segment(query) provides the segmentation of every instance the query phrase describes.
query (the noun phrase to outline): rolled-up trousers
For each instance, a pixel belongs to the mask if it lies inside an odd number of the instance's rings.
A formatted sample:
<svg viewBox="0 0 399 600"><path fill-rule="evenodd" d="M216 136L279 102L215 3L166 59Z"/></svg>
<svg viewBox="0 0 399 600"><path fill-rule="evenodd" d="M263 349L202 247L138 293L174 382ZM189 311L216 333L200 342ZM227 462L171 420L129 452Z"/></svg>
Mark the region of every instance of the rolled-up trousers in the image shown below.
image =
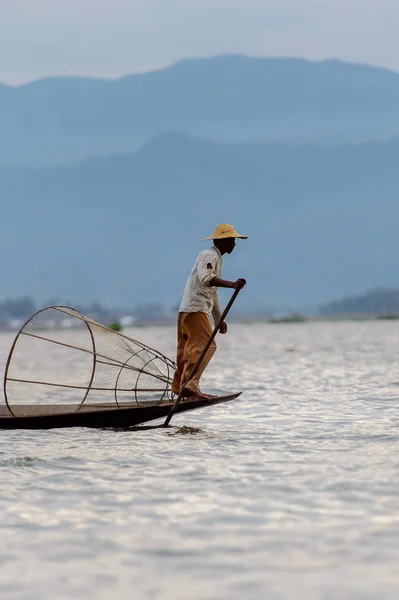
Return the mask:
<svg viewBox="0 0 399 600"><path fill-rule="evenodd" d="M209 316L201 312L190 313L180 312L178 316L177 333L177 369L174 376L172 387L174 393L179 394L187 381L189 376L201 353L209 340L213 330ZM190 382L190 389L195 390L199 390L199 380L216 350L216 342L213 340L196 373Z"/></svg>

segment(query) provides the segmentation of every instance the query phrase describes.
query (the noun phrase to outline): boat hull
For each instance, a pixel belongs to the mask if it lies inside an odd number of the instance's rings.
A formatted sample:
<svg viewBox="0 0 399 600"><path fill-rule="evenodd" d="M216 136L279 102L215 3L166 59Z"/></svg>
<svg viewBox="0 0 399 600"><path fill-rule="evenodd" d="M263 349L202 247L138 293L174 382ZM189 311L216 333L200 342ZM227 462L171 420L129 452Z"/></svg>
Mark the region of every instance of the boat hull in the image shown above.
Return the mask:
<svg viewBox="0 0 399 600"><path fill-rule="evenodd" d="M172 406L171 404L151 406L134 406L119 408L115 407L90 410L90 406L85 406L84 410L61 412L47 412L45 407L25 407L25 415L21 408L16 416L2 413L0 417L0 429L45 429L78 427L99 428L126 428L162 418L166 418ZM176 410L176 414L191 410L208 407L233 400L238 397L240 393L220 396L209 399L191 399L181 402ZM30 408L32 414L28 414Z"/></svg>

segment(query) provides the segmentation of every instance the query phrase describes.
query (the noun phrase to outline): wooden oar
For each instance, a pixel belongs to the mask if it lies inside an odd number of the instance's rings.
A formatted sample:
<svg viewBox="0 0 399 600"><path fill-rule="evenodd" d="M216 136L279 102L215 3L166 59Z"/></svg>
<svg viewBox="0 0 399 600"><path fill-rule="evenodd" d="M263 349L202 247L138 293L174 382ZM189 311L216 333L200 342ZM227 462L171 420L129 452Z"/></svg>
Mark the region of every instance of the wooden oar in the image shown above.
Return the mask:
<svg viewBox="0 0 399 600"><path fill-rule="evenodd" d="M231 298L218 321L217 322L211 335L206 345L200 355L197 361L193 367L188 379L185 383L186 385L193 378L197 371L212 342L220 328L221 325L225 319L239 293L241 288L237 288L234 292ZM184 390L184 386L175 401L164 423L164 427L167 427L181 400L183 396Z"/></svg>

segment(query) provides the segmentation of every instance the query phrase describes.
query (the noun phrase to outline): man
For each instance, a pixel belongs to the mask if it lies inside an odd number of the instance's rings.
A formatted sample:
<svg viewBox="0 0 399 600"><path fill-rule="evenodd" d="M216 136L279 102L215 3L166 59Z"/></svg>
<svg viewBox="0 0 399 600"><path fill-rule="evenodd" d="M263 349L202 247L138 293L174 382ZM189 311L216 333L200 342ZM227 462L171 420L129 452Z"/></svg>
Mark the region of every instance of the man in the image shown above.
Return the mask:
<svg viewBox="0 0 399 600"><path fill-rule="evenodd" d="M185 397L193 395L202 398L212 397L200 391L199 382L201 376L216 350L216 344L213 340L194 377L188 382L189 376L202 351L208 342L213 330L210 319L212 313L215 325L221 317L221 311L218 292L219 287L227 288L242 289L246 283L245 279L239 278L235 282L221 279L222 263L222 255L233 253L236 238L247 239L247 237L238 233L231 224L219 224L212 235L204 239L213 240L214 246L200 253L188 278L179 310L178 323L177 367L172 386L173 393L178 394L182 391ZM222 322L218 331L224 335L227 331L227 322Z"/></svg>

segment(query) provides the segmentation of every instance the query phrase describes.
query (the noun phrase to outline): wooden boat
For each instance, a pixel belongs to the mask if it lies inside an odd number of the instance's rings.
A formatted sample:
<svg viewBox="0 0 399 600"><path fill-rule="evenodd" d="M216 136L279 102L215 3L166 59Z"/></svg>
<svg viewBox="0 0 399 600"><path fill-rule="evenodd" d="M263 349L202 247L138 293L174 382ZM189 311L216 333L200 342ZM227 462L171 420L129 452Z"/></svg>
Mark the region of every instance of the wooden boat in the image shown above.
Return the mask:
<svg viewBox="0 0 399 600"><path fill-rule="evenodd" d="M78 411L74 405L21 405L13 407L14 416L10 413L6 407L0 407L0 429L43 429L75 427L104 428L126 428L166 417L171 409L172 403L167 403L162 405L146 406L138 406L134 403L123 403L118 407L113 404L86 404ZM182 401L177 408L177 413L211 406L230 401L238 397L240 393L218 396L208 400L193 398Z"/></svg>
<svg viewBox="0 0 399 600"><path fill-rule="evenodd" d="M71 307L53 306L39 310L24 325L18 333L11 348L6 366L4 380L4 405L0 407L0 429L44 429L70 427L113 428L125 428L167 417L173 405L174 396L170 390L176 364L162 354L144 344L106 327L84 316ZM182 400L177 409L177 413L211 406L230 401L238 397L240 392L203 399L192 397ZM30 404L23 403L26 397L33 398ZM68 325L63 322L67 317Z"/></svg>

